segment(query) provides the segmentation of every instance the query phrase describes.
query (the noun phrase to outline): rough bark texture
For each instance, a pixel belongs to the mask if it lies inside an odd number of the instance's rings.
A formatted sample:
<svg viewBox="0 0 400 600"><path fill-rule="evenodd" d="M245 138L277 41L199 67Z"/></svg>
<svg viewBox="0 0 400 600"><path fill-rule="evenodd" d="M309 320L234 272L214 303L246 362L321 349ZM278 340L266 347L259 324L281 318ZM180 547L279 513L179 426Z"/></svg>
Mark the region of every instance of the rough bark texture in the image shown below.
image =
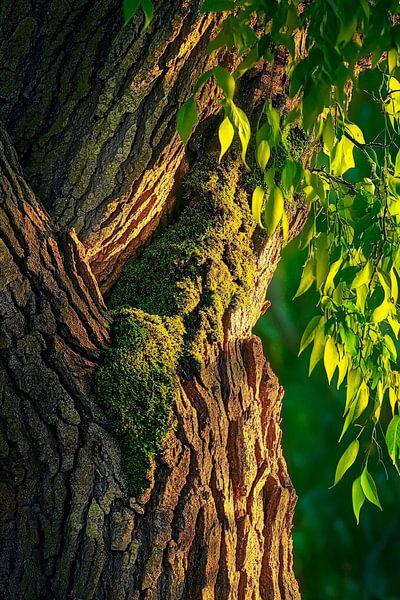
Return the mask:
<svg viewBox="0 0 400 600"><path fill-rule="evenodd" d="M149 237L168 208L176 174L184 158L184 150L175 130L176 110L192 91L193 84L210 61L205 54L205 48L216 22L208 15L199 15L200 0L155 2L155 18L146 33L142 33L142 19L139 13L128 27L122 29L122 14L118 7L118 1L104 0L95 3L79 0L71 5L68 1L30 0L18 3L6 0L0 8L3 35L0 39L0 113L15 144L27 177L46 207L61 225L75 228L86 248L95 274L102 288L107 289L116 278L127 257ZM209 103L210 88L208 84L200 97L201 112L204 116L217 109L217 103Z"/></svg>
<svg viewBox="0 0 400 600"><path fill-rule="evenodd" d="M5 0L0 8L3 35L0 39L0 110L22 161L19 166L11 141L2 129L0 137L0 535L0 599L175 600L284 600L300 598L292 569L291 522L296 497L282 457L279 425L282 390L263 357L260 343L250 332L262 308L266 288L280 256L281 240L278 234L260 244L254 297L246 310L229 311L224 317L224 342L206 344L201 372L190 378L181 378L175 413L178 425L154 471L152 487L142 499L129 498L122 468L119 447L91 393L93 375L109 342L110 319L98 286L107 290L125 263L150 236L173 201L173 187L185 154L174 130L175 111L206 62L202 51L216 23L198 13L198 3L174 1L156 4L157 17L146 34L140 34L141 16L122 32L114 0L66 2L50 0L15 2ZM291 235L301 229L303 214L292 214ZM203 118L216 108L200 101Z"/></svg>

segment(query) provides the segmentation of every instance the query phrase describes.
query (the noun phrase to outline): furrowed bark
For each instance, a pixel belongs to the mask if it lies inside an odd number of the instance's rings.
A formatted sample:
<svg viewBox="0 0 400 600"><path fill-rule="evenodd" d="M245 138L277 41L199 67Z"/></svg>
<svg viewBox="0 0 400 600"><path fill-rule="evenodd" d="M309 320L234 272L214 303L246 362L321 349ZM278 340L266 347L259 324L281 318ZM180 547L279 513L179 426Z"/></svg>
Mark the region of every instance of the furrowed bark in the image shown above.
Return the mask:
<svg viewBox="0 0 400 600"><path fill-rule="evenodd" d="M246 307L225 311L223 341L206 343L200 372L187 378L180 374L178 398L174 410L178 425L154 471L152 485L144 498L129 498L118 444L104 415L92 396L93 376L109 344L110 319L98 286L107 290L125 263L158 227L162 216L174 202L174 188L185 153L175 134L175 112L205 65L204 47L216 23L197 13L198 3L157 3L156 18L147 34L140 34L141 16L120 33L121 18L111 1L65 3L46 0L15 4L6 0L0 8L5 34L0 41L2 113L21 157L22 169L6 132L0 131L0 469L0 596L9 599L184 600L283 600L299 598L291 557L291 520L296 498L281 451L280 412L283 391L262 355L261 343L250 332L264 306L265 291L279 259L282 242L279 234L258 244L255 285ZM266 89L278 93L281 74L261 76L262 86L246 85L248 106L261 102ZM294 207L289 228L292 236L300 231L305 215ZM217 107L208 103L208 88L199 103L203 119ZM51 216L40 206L39 197Z"/></svg>
<svg viewBox="0 0 400 600"><path fill-rule="evenodd" d="M107 290L116 279L124 263L153 232L172 202L171 192L184 157L184 149L176 134L175 121L176 110L191 93L198 76L216 62L206 56L205 47L217 23L210 15L199 15L200 0L194 2L175 0L155 2L155 17L145 35L140 11L130 24L123 29L121 3L112 0L65 2L27 0L17 5L6 0L0 8L0 21L4 29L0 42L0 115L13 139L29 182L59 224L76 230L85 247L94 272L103 290ZM199 96L200 116L205 117L218 109L209 83Z"/></svg>

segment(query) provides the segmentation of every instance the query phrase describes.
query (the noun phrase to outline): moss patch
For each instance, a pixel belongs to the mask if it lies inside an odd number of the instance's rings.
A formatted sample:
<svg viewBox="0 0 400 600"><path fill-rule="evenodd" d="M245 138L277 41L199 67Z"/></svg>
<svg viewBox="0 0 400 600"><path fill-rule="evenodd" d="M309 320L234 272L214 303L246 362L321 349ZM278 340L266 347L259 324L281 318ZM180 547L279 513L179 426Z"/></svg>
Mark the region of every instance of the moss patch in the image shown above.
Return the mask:
<svg viewBox="0 0 400 600"><path fill-rule="evenodd" d="M192 198L177 223L170 226L146 248L140 258L126 267L110 298L110 306L115 309L123 305L136 306L150 314L181 317L185 326L184 347L181 364L185 370L193 371L200 363L205 340L223 341L223 316L227 309L238 303L246 301L247 293L252 284L256 266L252 242L255 225L250 213L248 196L242 188L241 181L243 173L239 162L231 161L224 167L216 167L216 161L213 155L209 160L190 172L183 184L184 193Z"/></svg>
<svg viewBox="0 0 400 600"><path fill-rule="evenodd" d="M96 396L104 408L115 433L120 440L123 453L124 464L130 491L137 495L143 493L148 486L147 475L152 459L160 448L163 441L173 427L172 412L172 402L176 393L177 382L176 373L178 357L183 331L182 325L179 319L163 319L157 316L152 316L132 308L126 308L114 313L113 334L113 347L107 351L103 365L96 373Z"/></svg>
<svg viewBox="0 0 400 600"><path fill-rule="evenodd" d="M112 328L113 346L107 353L104 364L98 371L96 379L96 394L105 409L123 450L125 468L131 493L137 495L143 492L148 484L146 475L153 458L160 450L173 425L172 409L177 389L179 371L189 374L195 372L200 366L206 341L223 341L223 317L227 310L238 304L246 303L254 278L256 263L252 241L255 225L250 212L248 196L244 190L243 181L244 174L239 161L228 161L225 167L216 167L216 158L213 156L189 173L183 184L183 193L190 201L184 209L178 221L168 227L145 249L140 257L125 268L109 299L115 320Z"/></svg>

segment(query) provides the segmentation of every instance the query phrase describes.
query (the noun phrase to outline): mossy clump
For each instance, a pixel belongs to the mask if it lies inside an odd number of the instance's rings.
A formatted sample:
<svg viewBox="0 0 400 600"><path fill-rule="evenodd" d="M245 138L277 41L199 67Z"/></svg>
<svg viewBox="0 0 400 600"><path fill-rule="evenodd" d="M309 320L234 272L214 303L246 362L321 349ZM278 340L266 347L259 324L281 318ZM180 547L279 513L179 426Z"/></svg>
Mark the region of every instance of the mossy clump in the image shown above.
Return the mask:
<svg viewBox="0 0 400 600"><path fill-rule="evenodd" d="M125 468L131 493L138 496L148 488L147 475L151 462L161 448L173 425L173 404L177 391L178 373L192 373L198 370L204 356L204 346L207 341L223 341L223 318L227 310L248 301L256 269L256 262L252 239L255 228L243 183L245 175L240 160L227 161L224 167L218 166L214 155L186 175L182 188L184 197L188 201L178 220L160 233L134 262L126 266L109 299L109 305L115 318L112 328L113 346L106 354L104 365L98 370L96 378L96 395L105 409L123 450Z"/></svg>
<svg viewBox="0 0 400 600"><path fill-rule="evenodd" d="M148 487L147 475L153 458L161 448L166 437L173 427L172 403L177 389L177 365L183 337L183 326L180 319L157 317L133 308L126 308L113 313L113 346L107 351L103 366L98 369L95 380L95 390L98 401L103 406L115 434L119 439L123 455L123 461L130 491L134 495L141 495Z"/></svg>
<svg viewBox="0 0 400 600"><path fill-rule="evenodd" d="M110 307L135 306L150 314L181 317L185 327L184 352L180 362L185 370L196 368L201 362L205 340L223 341L223 316L228 309L241 302L245 302L252 285L256 267L252 240L255 224L250 212L248 196L242 188L243 170L239 160L228 161L224 166L217 167L213 156L190 172L183 184L184 193L190 197L190 202L183 211L178 221L167 228L144 250L142 256L125 268L109 300Z"/></svg>

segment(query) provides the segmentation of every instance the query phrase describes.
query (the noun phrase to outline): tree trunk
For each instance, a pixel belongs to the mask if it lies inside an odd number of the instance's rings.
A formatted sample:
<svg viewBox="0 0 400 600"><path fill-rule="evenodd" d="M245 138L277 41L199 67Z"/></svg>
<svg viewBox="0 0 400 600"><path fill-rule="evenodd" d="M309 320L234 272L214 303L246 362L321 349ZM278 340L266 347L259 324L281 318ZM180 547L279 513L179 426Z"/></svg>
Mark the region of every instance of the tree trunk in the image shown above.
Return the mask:
<svg viewBox="0 0 400 600"><path fill-rule="evenodd" d="M197 345L201 358L198 370L177 369L179 384L173 410L177 425L156 462L148 492L134 499L127 486L118 438L93 391L93 377L111 344L112 320L101 297L119 277L124 266L144 244L155 245L149 240L157 228L179 227L181 207L176 207L171 226L162 218L174 208L176 188L187 165L184 149L175 132L175 114L201 71L213 62L203 51L216 25L211 17L198 14L199 2L157 2L151 28L143 34L141 14L125 29L113 0L67 2L52 0L3 1L0 12L3 36L0 40L0 114L13 141L0 129L0 385L1 394L0 467L0 596L8 599L189 600L283 600L300 598L292 568L291 521L296 498L281 451L280 410L283 392L263 356L260 341L250 333L264 305L265 292L279 258L282 242L279 233L268 239L248 224L247 212L235 226L247 249L242 259L228 256L237 251L235 239L224 237L214 256L202 268L203 281L198 303L184 319L209 315L209 273L222 266L247 301L233 302L233 291L216 314L216 334L205 334ZM200 96L199 107L204 125L199 127L190 158L194 168L215 124L209 116L218 110L209 84ZM271 74L255 77L258 92L246 100L253 106L274 88ZM236 281L241 259L252 261L251 285ZM305 215L294 206L290 222L291 237L300 231ZM233 203L241 193L242 177L238 178L232 193ZM143 308L134 293L130 305ZM199 200L189 194L189 209ZM163 318L170 313L153 311Z"/></svg>

